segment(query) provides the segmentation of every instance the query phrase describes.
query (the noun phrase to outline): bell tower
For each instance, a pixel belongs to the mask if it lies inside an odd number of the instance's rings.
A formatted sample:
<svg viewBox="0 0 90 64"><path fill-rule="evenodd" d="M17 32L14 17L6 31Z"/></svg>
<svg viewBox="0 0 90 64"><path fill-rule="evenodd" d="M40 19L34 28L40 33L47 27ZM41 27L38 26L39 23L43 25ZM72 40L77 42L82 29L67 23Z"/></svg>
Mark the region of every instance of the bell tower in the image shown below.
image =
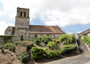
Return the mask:
<svg viewBox="0 0 90 64"><path fill-rule="evenodd" d="M16 36L22 35L22 34L26 35L25 33L26 33L27 30L29 29L29 19L31 19L29 18L29 9L28 8L19 8L19 7L17 7L17 13L15 18L15 34ZM23 33L21 34L21 33Z"/></svg>

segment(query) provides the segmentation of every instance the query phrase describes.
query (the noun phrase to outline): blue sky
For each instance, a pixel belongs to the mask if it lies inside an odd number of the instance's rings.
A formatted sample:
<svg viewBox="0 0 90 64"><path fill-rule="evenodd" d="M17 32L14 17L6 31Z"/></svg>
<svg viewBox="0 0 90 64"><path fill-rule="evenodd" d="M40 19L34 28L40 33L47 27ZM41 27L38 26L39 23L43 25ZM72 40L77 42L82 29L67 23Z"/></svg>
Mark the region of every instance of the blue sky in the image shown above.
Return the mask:
<svg viewBox="0 0 90 64"><path fill-rule="evenodd" d="M15 25L15 21L16 11L17 7L28 8L30 9L30 25L58 25L61 29L67 33L76 33L81 32L85 30L90 28L90 0L0 0L0 35L3 35L5 30L7 27L8 26L13 26Z"/></svg>

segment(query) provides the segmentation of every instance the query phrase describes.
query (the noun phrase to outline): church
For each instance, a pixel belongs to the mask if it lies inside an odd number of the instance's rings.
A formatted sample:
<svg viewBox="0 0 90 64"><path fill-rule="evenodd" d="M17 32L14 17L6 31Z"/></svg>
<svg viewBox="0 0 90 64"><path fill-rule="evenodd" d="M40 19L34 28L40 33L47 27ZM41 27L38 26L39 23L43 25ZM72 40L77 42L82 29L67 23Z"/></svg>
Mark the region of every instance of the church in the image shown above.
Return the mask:
<svg viewBox="0 0 90 64"><path fill-rule="evenodd" d="M17 14L15 18L15 26L8 26L6 29L4 34L7 35L21 36L25 37L29 37L29 38L33 37L34 39L34 37L47 36L51 36L53 38L58 38L61 34L65 34L65 32L58 26L50 26L44 25L46 26L42 25L29 25L30 18L29 15L29 8L21 8L17 7Z"/></svg>

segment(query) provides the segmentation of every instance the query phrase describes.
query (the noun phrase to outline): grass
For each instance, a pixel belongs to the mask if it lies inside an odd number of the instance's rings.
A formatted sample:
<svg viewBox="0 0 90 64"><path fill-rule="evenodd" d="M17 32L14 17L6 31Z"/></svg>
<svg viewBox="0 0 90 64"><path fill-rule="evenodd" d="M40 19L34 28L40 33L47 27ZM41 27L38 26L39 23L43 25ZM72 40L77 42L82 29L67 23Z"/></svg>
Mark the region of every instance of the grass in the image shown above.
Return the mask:
<svg viewBox="0 0 90 64"><path fill-rule="evenodd" d="M89 46L90 49L90 36L85 35L85 36L80 37L84 40L83 41Z"/></svg>

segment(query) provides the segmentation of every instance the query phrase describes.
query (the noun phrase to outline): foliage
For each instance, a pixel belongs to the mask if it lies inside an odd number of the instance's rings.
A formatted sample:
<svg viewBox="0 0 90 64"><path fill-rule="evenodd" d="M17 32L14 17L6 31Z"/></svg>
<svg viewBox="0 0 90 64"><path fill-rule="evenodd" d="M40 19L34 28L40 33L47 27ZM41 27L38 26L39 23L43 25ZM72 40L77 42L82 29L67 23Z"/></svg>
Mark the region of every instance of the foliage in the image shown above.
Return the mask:
<svg viewBox="0 0 90 64"><path fill-rule="evenodd" d="M56 47L56 43L54 42L48 41L50 42L46 45L52 49L54 49Z"/></svg>
<svg viewBox="0 0 90 64"><path fill-rule="evenodd" d="M13 52L15 51L15 45L12 44L12 43L8 43L3 46L5 48L3 49L8 49Z"/></svg>
<svg viewBox="0 0 90 64"><path fill-rule="evenodd" d="M22 57L21 58L22 63L24 63L28 62L29 56L30 55L26 52L21 52L18 54Z"/></svg>
<svg viewBox="0 0 90 64"><path fill-rule="evenodd" d="M53 39L52 41L56 43L57 43L61 42L57 39Z"/></svg>
<svg viewBox="0 0 90 64"><path fill-rule="evenodd" d="M15 41L14 44L17 45L23 46L22 43L22 41Z"/></svg>
<svg viewBox="0 0 90 64"><path fill-rule="evenodd" d="M58 39L61 43L62 41L64 45L65 44L66 45L75 43L75 36L72 34L68 35L66 34L62 34L61 37L60 35Z"/></svg>
<svg viewBox="0 0 90 64"><path fill-rule="evenodd" d="M20 38L21 42L22 41L24 40L22 35Z"/></svg>
<svg viewBox="0 0 90 64"><path fill-rule="evenodd" d="M61 53L62 54L68 51L73 50L77 48L77 45L76 44L72 44L70 45L66 45L64 46L60 49Z"/></svg>
<svg viewBox="0 0 90 64"><path fill-rule="evenodd" d="M89 46L90 49L90 36L85 35L85 36L80 37L84 40L83 41Z"/></svg>
<svg viewBox="0 0 90 64"><path fill-rule="evenodd" d="M43 36L41 40L42 42L46 44L50 41L52 41L51 37L49 36L45 37Z"/></svg>
<svg viewBox="0 0 90 64"><path fill-rule="evenodd" d="M44 55L42 54L45 54L45 50L41 47L32 47L31 52L31 56L32 60L39 60L43 59Z"/></svg>
<svg viewBox="0 0 90 64"><path fill-rule="evenodd" d="M40 40L38 39L34 39L34 43L38 44L39 42L40 44Z"/></svg>
<svg viewBox="0 0 90 64"><path fill-rule="evenodd" d="M12 40L10 39L14 36L0 36L6 44L9 40Z"/></svg>
<svg viewBox="0 0 90 64"><path fill-rule="evenodd" d="M60 51L56 50L49 50L51 51L46 51L46 57L48 58L52 58L59 57L61 55Z"/></svg>
<svg viewBox="0 0 90 64"><path fill-rule="evenodd" d="M39 39L41 43L41 39L44 37L40 36Z"/></svg>

